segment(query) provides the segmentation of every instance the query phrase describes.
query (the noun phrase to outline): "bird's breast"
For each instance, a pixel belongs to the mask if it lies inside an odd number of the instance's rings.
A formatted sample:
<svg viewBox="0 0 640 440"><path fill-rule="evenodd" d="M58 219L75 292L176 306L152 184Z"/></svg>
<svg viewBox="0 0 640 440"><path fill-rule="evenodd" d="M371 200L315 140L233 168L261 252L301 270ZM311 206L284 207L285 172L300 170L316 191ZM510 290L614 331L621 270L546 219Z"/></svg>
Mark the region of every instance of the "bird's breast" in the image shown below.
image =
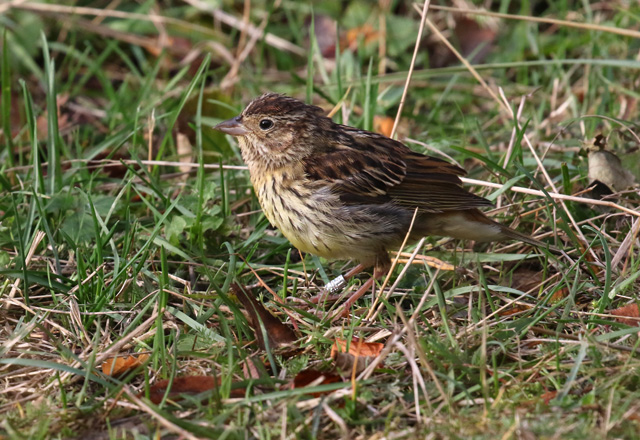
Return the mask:
<svg viewBox="0 0 640 440"><path fill-rule="evenodd" d="M411 215L400 211L396 208L381 206L346 206L325 182L311 179L300 169L257 172L250 167L251 178L256 193L264 213L271 223L299 250L330 259L354 259L364 263L373 263L377 254L400 243L404 237Z"/></svg>
<svg viewBox="0 0 640 440"><path fill-rule="evenodd" d="M329 192L315 187L301 171L295 170L281 170L270 173L251 173L252 183L264 213L271 223L280 230L297 249L327 258L332 258L340 246L335 231L336 225L331 223L332 214L338 209L339 199Z"/></svg>

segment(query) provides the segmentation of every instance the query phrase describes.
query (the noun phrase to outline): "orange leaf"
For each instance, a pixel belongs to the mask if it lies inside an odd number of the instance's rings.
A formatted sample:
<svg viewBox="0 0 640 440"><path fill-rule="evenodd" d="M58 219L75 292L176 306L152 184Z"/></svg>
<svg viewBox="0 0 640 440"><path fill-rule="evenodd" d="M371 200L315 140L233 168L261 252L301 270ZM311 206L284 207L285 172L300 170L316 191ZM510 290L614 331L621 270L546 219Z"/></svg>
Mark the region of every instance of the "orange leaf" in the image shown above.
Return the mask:
<svg viewBox="0 0 640 440"><path fill-rule="evenodd" d="M498 313L501 317L513 315L531 309L531 306L526 305L522 304L516 304Z"/></svg>
<svg viewBox="0 0 640 440"><path fill-rule="evenodd" d="M340 339L336 339L331 350L331 356L338 367L344 370L352 370L355 368L356 373L363 371L380 353L384 346L382 343L370 342L365 342L354 336L348 345L347 340ZM348 352L346 346L349 345Z"/></svg>
<svg viewBox="0 0 640 440"><path fill-rule="evenodd" d="M363 24L365 25L348 30L345 37L346 42L345 46L352 50L357 50L360 37L366 46L367 45L375 41L379 38L379 32L373 28L370 24Z"/></svg>
<svg viewBox="0 0 640 440"><path fill-rule="evenodd" d="M610 311L611 314L617 316L616 319L620 322L632 326L640 326L640 308L637 303L632 303L627 305Z"/></svg>
<svg viewBox="0 0 640 440"><path fill-rule="evenodd" d="M373 122L374 131L390 138L394 123L394 119L390 117L386 116L379 116L375 115Z"/></svg>
<svg viewBox="0 0 640 440"><path fill-rule="evenodd" d="M567 297L569 293L569 289L565 287L563 287L554 292L549 300L550 303L553 304L558 302L563 299Z"/></svg>
<svg viewBox="0 0 640 440"><path fill-rule="evenodd" d="M149 355L145 354L142 354L137 356L115 357L115 358L106 360L102 365L102 372L107 375L116 376L123 374L140 366L149 359Z"/></svg>
<svg viewBox="0 0 640 440"><path fill-rule="evenodd" d="M377 342L364 342L359 338L353 337L349 345L347 340L337 338L334 344L331 351L332 358L336 352L347 352L347 344L349 347L348 353L349 353L355 356L366 356L375 357L379 355L385 345Z"/></svg>

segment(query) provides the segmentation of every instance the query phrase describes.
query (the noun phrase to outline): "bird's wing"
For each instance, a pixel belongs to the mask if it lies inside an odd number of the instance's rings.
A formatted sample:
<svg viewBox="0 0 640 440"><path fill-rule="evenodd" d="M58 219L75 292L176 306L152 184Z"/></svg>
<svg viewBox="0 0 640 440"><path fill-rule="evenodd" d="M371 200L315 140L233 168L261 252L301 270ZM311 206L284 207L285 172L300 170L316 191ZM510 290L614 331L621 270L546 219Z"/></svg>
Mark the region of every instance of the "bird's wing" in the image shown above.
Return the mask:
<svg viewBox="0 0 640 440"><path fill-rule="evenodd" d="M443 160L414 152L401 143L379 135L352 129L351 138L346 142L339 142L328 145L324 150L305 159L305 172L312 180L321 180L331 184L334 192L339 195L342 202L348 205L394 203L407 208L430 212L442 212L452 210L464 210L493 205L488 200L470 193L463 188L459 176L466 174L464 170Z"/></svg>

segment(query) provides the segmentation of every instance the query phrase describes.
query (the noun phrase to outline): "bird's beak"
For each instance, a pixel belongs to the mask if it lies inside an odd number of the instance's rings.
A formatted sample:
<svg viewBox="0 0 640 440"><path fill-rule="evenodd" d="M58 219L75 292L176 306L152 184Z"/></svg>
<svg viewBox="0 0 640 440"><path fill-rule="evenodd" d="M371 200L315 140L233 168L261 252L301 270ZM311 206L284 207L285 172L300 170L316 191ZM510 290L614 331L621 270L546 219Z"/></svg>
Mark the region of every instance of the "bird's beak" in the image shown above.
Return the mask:
<svg viewBox="0 0 640 440"><path fill-rule="evenodd" d="M233 118L220 123L213 128L227 134L234 136L243 136L248 134L249 130L243 125L239 116Z"/></svg>

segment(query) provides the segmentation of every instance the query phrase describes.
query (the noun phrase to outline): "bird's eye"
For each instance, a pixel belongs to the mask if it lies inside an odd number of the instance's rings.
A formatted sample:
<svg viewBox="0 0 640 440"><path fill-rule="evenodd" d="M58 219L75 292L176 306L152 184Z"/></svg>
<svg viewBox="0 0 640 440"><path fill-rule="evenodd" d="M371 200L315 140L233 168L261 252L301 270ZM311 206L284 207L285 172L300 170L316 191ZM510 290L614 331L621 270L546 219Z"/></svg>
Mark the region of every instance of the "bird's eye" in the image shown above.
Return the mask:
<svg viewBox="0 0 640 440"><path fill-rule="evenodd" d="M260 129L265 130L266 130L270 129L273 125L273 121L272 121L269 119L264 119L260 121L259 124Z"/></svg>

